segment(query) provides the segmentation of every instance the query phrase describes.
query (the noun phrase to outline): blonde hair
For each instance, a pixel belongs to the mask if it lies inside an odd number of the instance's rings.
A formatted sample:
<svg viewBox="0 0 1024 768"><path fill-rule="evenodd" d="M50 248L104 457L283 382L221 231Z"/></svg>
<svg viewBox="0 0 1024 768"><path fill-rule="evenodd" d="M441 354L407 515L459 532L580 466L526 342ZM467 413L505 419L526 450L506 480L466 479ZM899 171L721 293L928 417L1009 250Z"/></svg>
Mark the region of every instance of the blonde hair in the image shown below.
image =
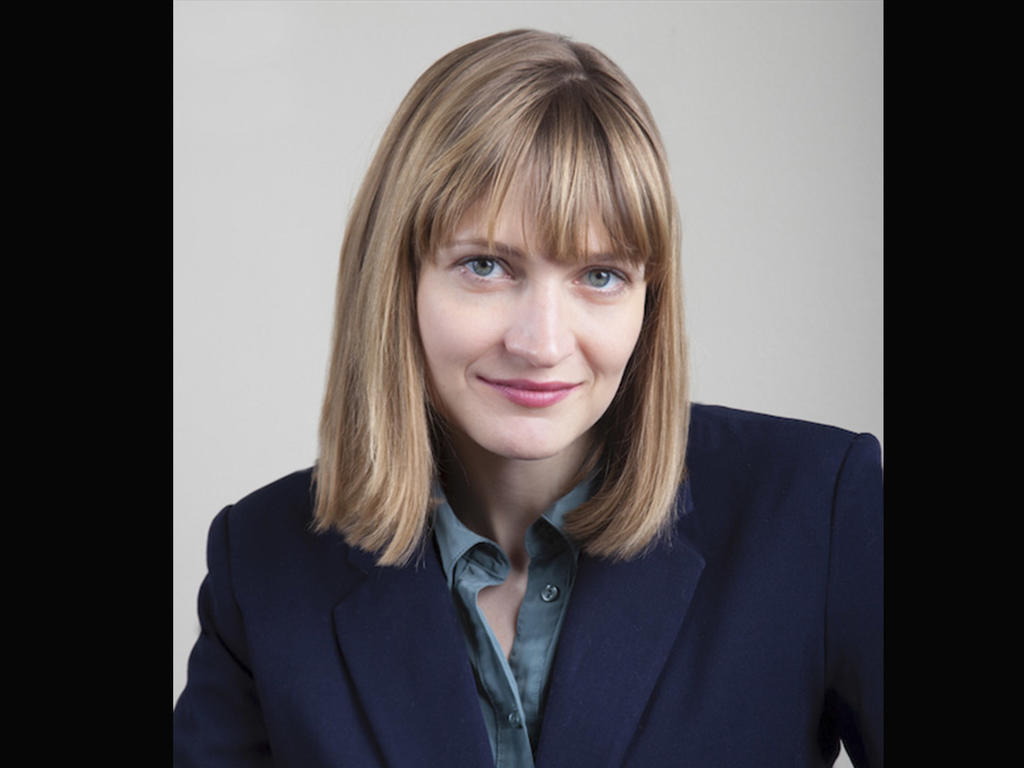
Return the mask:
<svg viewBox="0 0 1024 768"><path fill-rule="evenodd" d="M587 215L598 211L618 253L644 267L647 291L643 328L616 397L598 424L603 440L594 458L599 480L593 498L565 518L565 528L590 555L620 559L638 556L670 529L678 486L683 479L689 412L679 259L679 223L662 142L648 107L622 71L597 49L545 31L515 30L473 41L440 58L416 81L387 128L354 203L341 249L331 358L320 426L320 451L314 471L316 530L338 530L349 544L376 554L380 565L406 564L424 539L432 506L431 491L439 450L438 417L431 407L416 317L416 282L420 267L474 203L484 200L492 223L517 173L526 170L534 187L536 224L553 255L574 260L584 252Z"/></svg>

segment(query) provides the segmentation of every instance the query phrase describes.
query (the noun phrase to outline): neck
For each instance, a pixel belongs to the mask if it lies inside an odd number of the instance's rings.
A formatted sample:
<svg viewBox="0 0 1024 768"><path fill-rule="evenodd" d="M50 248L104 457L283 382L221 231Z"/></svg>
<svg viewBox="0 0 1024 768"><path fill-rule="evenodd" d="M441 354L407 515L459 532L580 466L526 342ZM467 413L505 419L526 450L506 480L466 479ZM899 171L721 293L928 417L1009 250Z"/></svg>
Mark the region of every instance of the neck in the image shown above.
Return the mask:
<svg viewBox="0 0 1024 768"><path fill-rule="evenodd" d="M546 459L521 460L502 457L484 450L463 435L452 435L453 453L443 465L442 477L448 502L458 517L471 530L496 542L509 557L513 569L525 569L529 561L525 546L525 534L530 525L572 487L589 449L589 440L582 439L557 455Z"/></svg>

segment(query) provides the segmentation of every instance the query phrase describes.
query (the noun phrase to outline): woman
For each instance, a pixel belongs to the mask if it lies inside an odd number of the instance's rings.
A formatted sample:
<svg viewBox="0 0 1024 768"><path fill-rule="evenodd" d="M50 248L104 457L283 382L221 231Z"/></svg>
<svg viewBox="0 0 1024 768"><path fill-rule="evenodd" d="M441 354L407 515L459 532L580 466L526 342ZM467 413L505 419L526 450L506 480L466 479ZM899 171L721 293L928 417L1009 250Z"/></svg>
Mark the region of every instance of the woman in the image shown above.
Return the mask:
<svg viewBox="0 0 1024 768"><path fill-rule="evenodd" d="M472 42L439 59L412 87L385 134L352 211L342 248L331 364L315 468L287 476L220 512L210 528L207 577L200 591L201 635L190 657L188 683L175 709L175 765L418 766L831 765L842 740L856 765L881 765L881 470L877 440L836 428L688 403L676 211L660 137L644 101L622 72L596 49L545 33L518 30Z"/></svg>

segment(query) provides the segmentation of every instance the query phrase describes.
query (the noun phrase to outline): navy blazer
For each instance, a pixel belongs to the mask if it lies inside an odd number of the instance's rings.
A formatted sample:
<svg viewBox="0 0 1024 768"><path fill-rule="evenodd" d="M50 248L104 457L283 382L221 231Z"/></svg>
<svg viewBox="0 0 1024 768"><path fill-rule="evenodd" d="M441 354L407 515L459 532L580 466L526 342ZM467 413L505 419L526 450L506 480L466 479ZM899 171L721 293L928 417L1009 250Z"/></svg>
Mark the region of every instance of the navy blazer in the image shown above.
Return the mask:
<svg viewBox="0 0 1024 768"><path fill-rule="evenodd" d="M553 665L535 760L538 768L615 766L794 767L832 765L842 739L855 766L882 766L882 473L878 440L831 427L712 406L693 405L686 480L680 491L675 536L640 560L611 562L582 555ZM370 555L347 546L338 534L311 534L310 470L289 475L220 512L210 527L207 576L198 595L201 632L189 659L188 682L174 710L174 766L249 766L470 767L494 765L467 653L434 546L426 546L417 566L376 567Z"/></svg>

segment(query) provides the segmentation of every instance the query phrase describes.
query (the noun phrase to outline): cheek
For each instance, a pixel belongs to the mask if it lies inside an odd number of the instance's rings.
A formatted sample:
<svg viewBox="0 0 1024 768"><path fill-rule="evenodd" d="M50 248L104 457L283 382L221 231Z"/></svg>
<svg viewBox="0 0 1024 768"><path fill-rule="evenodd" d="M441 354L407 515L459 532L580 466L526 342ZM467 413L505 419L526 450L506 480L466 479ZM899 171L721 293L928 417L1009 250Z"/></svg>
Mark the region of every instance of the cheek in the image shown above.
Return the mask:
<svg viewBox="0 0 1024 768"><path fill-rule="evenodd" d="M420 335L428 370L433 378L439 381L458 373L457 367L465 367L487 348L487 326L479 312L474 312L472 305L446 294L443 289L428 281L422 284L418 295L417 312Z"/></svg>
<svg viewBox="0 0 1024 768"><path fill-rule="evenodd" d="M426 364L431 375L436 378L440 372L438 368L448 358L453 354L452 330L449 326L448 319L449 315L435 302L421 300L418 304L418 318L420 335L423 347Z"/></svg>
<svg viewBox="0 0 1024 768"><path fill-rule="evenodd" d="M643 322L643 303L622 307L623 311L614 318L603 317L601 322L593 325L588 335L589 341L590 356L596 366L601 372L617 381L624 371L637 345Z"/></svg>

